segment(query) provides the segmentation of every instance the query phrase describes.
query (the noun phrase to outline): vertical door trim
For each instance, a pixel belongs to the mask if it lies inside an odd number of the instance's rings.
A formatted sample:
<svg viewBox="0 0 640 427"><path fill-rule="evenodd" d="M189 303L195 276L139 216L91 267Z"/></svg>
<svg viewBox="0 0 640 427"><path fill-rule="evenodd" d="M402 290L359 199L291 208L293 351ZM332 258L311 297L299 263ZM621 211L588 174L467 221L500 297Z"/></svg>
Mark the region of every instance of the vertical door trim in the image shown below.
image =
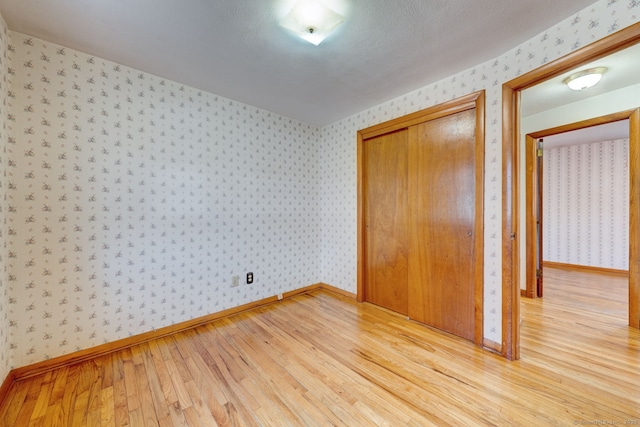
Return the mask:
<svg viewBox="0 0 640 427"><path fill-rule="evenodd" d="M485 91L483 90L395 119L357 131L357 173L357 218L357 301L362 302L366 300L364 281L364 231L363 174L363 144L369 139L421 123L471 109L476 108L476 180L477 184L476 188L475 225L476 240L474 249L475 253L475 290L476 294L475 309L475 341L478 345L483 343L484 295L484 181L485 145Z"/></svg>
<svg viewBox="0 0 640 427"><path fill-rule="evenodd" d="M537 140L530 135L526 135L526 216L526 287L525 296L529 298L536 298L537 294L537 284L536 273L537 265L536 261L537 253L537 246L536 242L537 236L536 224L537 218L537 211L538 175L536 164L537 148Z"/></svg>
<svg viewBox="0 0 640 427"><path fill-rule="evenodd" d="M630 204L633 208L629 213L629 231L630 235L636 238L630 239L629 258L629 325L635 328L640 328L640 220L640 173L637 172L640 170L640 107L633 112L629 118L630 124L630 145L629 149L630 155Z"/></svg>
<svg viewBox="0 0 640 427"><path fill-rule="evenodd" d="M536 242L536 282L535 293L537 297L543 297L544 274L543 269L544 243L543 234L543 226L544 222L543 213L544 206L543 197L544 191L543 182L544 168L543 157L544 147L543 138L536 139L535 170L537 174L535 198L536 202L536 216L535 220Z"/></svg>
<svg viewBox="0 0 640 427"><path fill-rule="evenodd" d="M503 172L502 183L503 187L502 244L502 296L503 300L502 323L502 354L506 359L515 360L520 358L520 331L519 324L520 312L519 259L518 242L516 233L520 214L518 204L520 196L518 189L519 172L517 168L518 161L520 117L520 92L526 89L572 69L626 48L640 42L640 22L630 26L516 78L503 84L502 134ZM636 322L635 327L639 326Z"/></svg>
<svg viewBox="0 0 640 427"><path fill-rule="evenodd" d="M484 265L485 261L484 246L484 204L485 178L485 92L481 92L476 101L475 109L476 115L475 142L476 175L475 180L476 184L475 205L475 228L474 232L476 237L475 242L475 310L476 314L475 323L475 343L479 345L484 345Z"/></svg>
<svg viewBox="0 0 640 427"><path fill-rule="evenodd" d="M357 131L357 136L357 221L357 270L356 274L357 286L357 300L360 304L365 301L364 264L364 235L365 222L364 209L364 160L363 139L361 131Z"/></svg>

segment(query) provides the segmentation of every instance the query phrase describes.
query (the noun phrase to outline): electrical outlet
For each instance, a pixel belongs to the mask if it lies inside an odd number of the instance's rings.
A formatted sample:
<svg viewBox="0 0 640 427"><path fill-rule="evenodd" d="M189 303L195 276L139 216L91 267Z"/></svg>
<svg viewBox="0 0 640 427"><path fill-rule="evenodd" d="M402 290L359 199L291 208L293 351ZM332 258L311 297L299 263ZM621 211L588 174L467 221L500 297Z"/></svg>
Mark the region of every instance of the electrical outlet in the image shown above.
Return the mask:
<svg viewBox="0 0 640 427"><path fill-rule="evenodd" d="M253 274L252 272L248 272L246 276L246 283L248 284L252 284L254 279Z"/></svg>
<svg viewBox="0 0 640 427"><path fill-rule="evenodd" d="M281 293L280 292L277 296L278 300L282 300L283 298L283 294Z"/></svg>
<svg viewBox="0 0 640 427"><path fill-rule="evenodd" d="M231 287L235 287L239 286L239 282L240 276L232 276L232 278Z"/></svg>

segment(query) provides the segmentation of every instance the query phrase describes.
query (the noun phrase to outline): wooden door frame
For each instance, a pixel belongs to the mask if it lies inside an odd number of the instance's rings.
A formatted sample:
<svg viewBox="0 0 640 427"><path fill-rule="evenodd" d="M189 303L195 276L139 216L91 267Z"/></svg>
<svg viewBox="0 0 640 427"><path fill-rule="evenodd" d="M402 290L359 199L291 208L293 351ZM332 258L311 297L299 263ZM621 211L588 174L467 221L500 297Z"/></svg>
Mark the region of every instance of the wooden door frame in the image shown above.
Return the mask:
<svg viewBox="0 0 640 427"><path fill-rule="evenodd" d="M526 243L526 285L525 296L529 298L534 298L538 295L537 282L537 274L538 264L535 258L539 256L537 223L538 218L540 195L540 186L539 173L537 161L538 157L538 139L528 134L526 138L525 150L526 150Z"/></svg>
<svg viewBox="0 0 640 427"><path fill-rule="evenodd" d="M544 253L543 248L544 223L543 218L543 189L544 191L543 182L544 167L542 154L543 150L543 139L541 138L536 140L536 151L540 150L540 153L536 152L536 166L535 170L537 175L536 214L536 234L537 244L536 242L537 256L536 269L540 271L536 271L536 285L535 294L538 298L543 296L543 257Z"/></svg>
<svg viewBox="0 0 640 427"><path fill-rule="evenodd" d="M520 94L523 90L582 65L624 49L640 42L640 23L636 23L554 61L540 67L503 84L502 91L503 102L502 107L502 225L502 354L506 359L515 360L520 358L520 327L519 243L517 236L520 218L519 199L519 183L522 178L518 166L520 149ZM630 299L633 303L635 313L630 313L631 324L636 327L640 326L639 316L640 308L636 302L639 296L636 289L633 295L630 288ZM636 283L640 281L640 259L630 257L630 276L634 275ZM630 233L640 233L640 220L637 212L630 212ZM632 200L640 200L640 178L634 177L630 184ZM631 127L636 133L640 131L640 116L631 119ZM631 153L630 162L640 162L640 153ZM634 253L640 252L640 248L635 248Z"/></svg>
<svg viewBox="0 0 640 427"><path fill-rule="evenodd" d="M475 254L475 322L474 341L479 345L483 345L484 303L484 187L485 139L485 91L482 90L426 109L361 130L357 131L357 302L365 302L364 234L363 171L363 144L365 140L406 128L421 123L476 108L476 126L475 130L476 146L476 181L475 216L475 234L476 238L474 250Z"/></svg>
<svg viewBox="0 0 640 427"><path fill-rule="evenodd" d="M526 135L527 164L526 169L526 267L526 288L525 295L530 298L537 298L535 269L536 263L536 206L534 200L540 178L538 171L535 167L536 143L539 139L554 135L629 119L631 124L631 119L638 109L632 109L544 130L533 132ZM630 144L629 153L638 152L640 142L637 135L633 136L630 130ZM639 175L640 171L632 168L640 165L634 162L629 167L629 178ZM629 250L634 244L633 240L637 240L636 235L629 235ZM640 206L634 206L630 200L629 213L640 208ZM639 288L638 284L629 283L630 287ZM633 320L630 316L629 322L631 326ZM633 310L629 307L630 315Z"/></svg>

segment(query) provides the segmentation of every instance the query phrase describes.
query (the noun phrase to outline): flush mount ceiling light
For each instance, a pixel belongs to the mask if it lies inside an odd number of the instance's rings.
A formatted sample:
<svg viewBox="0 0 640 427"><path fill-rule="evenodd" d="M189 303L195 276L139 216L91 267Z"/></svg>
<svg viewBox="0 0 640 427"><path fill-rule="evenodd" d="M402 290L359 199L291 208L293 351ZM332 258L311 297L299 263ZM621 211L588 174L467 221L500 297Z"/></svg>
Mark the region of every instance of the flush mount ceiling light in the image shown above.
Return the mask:
<svg viewBox="0 0 640 427"><path fill-rule="evenodd" d="M607 71L607 67L599 67L585 70L572 74L563 81L571 89L577 91L587 89L597 84L601 79L603 74Z"/></svg>
<svg viewBox="0 0 640 427"><path fill-rule="evenodd" d="M280 23L281 26L291 31L303 39L317 46L333 31L343 22L344 18L318 0L299 0L291 10Z"/></svg>

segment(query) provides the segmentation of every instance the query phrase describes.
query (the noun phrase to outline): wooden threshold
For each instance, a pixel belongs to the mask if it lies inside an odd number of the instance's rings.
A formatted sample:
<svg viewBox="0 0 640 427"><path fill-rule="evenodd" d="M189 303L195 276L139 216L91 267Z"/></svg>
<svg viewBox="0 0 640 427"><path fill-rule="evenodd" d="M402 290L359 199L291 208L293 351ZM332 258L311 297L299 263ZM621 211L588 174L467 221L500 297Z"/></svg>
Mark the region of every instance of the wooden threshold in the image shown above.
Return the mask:
<svg viewBox="0 0 640 427"><path fill-rule="evenodd" d="M485 349L500 355L502 354L502 348L501 344L488 339L484 339L483 342L483 346Z"/></svg>
<svg viewBox="0 0 640 427"><path fill-rule="evenodd" d="M168 336L206 324L216 320L280 301L277 295L267 298L183 322L97 346L22 367L14 369L10 372L0 388L0 402L2 401L5 393L13 382L92 359L145 343L152 340ZM283 293L283 299L289 298L320 289L341 295L348 298L356 299L356 295L347 291L331 286L325 283L319 283L302 288Z"/></svg>

